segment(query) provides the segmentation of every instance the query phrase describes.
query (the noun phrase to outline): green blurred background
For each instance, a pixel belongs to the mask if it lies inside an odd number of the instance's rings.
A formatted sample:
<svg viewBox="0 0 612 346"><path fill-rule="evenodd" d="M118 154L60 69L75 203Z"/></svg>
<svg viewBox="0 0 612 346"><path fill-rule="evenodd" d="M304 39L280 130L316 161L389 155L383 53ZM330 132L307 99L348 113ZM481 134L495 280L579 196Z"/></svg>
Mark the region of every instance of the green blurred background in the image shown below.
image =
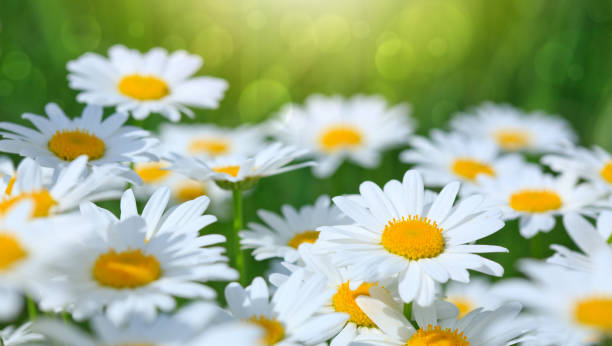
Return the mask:
<svg viewBox="0 0 612 346"><path fill-rule="evenodd" d="M205 63L199 74L216 76L229 80L230 88L218 110L197 110L197 121L233 126L245 122L257 123L264 120L286 102L302 102L311 93L339 94L380 93L391 102L411 102L422 134L434 127L442 127L453 113L489 100L510 103L528 110L540 109L567 118L578 132L583 144L599 144L612 150L612 97L612 1L532 0L309 0L164 0L51 1L0 0L0 119L15 121L25 112L42 113L46 102L57 102L72 115L80 114L82 106L75 101L76 92L69 89L66 78L66 62L90 50L106 55L107 48L118 43L145 51L157 45L171 50L184 49L203 57ZM368 179L381 183L401 176L408 166L397 162L397 150L386 154L382 167L375 170L366 170L349 164L342 166L334 178L316 181L307 169L264 180L246 200L246 221L255 221L255 209L264 208L277 211L282 203L301 205L312 202L320 194L355 193L360 181ZM510 247L511 255L493 255L488 257L501 261L511 275L516 274L512 264L518 257L550 255L546 245L553 242L571 243L560 228L537 238L529 246L517 235L515 222L509 224L515 231L501 232L490 241ZM156 114L145 121L146 128L154 129L163 119ZM222 222L213 226L213 230L230 228L230 223Z"/></svg>

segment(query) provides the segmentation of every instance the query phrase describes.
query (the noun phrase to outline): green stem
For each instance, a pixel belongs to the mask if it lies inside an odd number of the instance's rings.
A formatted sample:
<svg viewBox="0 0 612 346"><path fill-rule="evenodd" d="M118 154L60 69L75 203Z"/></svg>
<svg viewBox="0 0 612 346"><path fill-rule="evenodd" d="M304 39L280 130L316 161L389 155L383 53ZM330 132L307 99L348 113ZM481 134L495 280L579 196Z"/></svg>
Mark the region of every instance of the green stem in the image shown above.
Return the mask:
<svg viewBox="0 0 612 346"><path fill-rule="evenodd" d="M35 319L36 321L37 313L37 308L35 303L33 299L29 297L26 297L26 301L28 314L29 320L33 322Z"/></svg>
<svg viewBox="0 0 612 346"><path fill-rule="evenodd" d="M234 217L233 228L234 232L232 238L232 245L234 257L234 264L235 268L239 271L240 277L240 282L245 286L247 282L244 254L240 247L240 239L238 234L243 228L243 201L242 190L238 188L233 188L233 201Z"/></svg>
<svg viewBox="0 0 612 346"><path fill-rule="evenodd" d="M531 255L532 257L537 259L542 258L543 254L542 253L542 238L540 233L538 233L530 239L530 249Z"/></svg>

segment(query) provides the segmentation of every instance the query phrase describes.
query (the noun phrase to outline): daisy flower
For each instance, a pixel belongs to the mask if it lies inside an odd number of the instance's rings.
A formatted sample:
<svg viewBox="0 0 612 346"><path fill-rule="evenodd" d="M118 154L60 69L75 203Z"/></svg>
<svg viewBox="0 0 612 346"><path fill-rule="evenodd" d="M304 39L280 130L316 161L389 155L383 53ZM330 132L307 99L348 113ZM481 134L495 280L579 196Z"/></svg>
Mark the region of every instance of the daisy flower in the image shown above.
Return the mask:
<svg viewBox="0 0 612 346"><path fill-rule="evenodd" d="M253 255L257 261L277 257L283 258L286 262L296 262L299 257L297 250L302 243L315 243L318 238L319 233L316 229L321 226L329 226L345 224L349 221L336 207L331 204L328 196L320 196L313 205L304 206L298 210L286 204L281 208L282 216L265 210L260 210L256 213L264 221L265 225L252 222L248 224L249 229L239 233L243 249L254 249Z"/></svg>
<svg viewBox="0 0 612 346"><path fill-rule="evenodd" d="M569 249L561 245L554 244L550 247L557 252L546 262L561 265L570 269L582 271L588 271L592 270L592 255L605 248L610 248L609 241L612 231L612 212L608 211L604 211L598 215L595 227L582 216L576 213L570 213L564 216L563 223L567 232L577 246L584 254Z"/></svg>
<svg viewBox="0 0 612 346"><path fill-rule="evenodd" d="M22 117L32 122L36 130L8 122L0 122L0 129L5 130L0 133L5 138L0 141L0 151L17 154L35 159L42 166L54 168L66 165L82 155L88 155L90 165L97 166L110 163L126 163L141 160L150 160L151 156L147 151L153 146L157 144L157 139L152 138L147 131L131 126L123 126L127 119L127 115L118 113L102 119L103 111L101 107L89 105L85 107L81 116L73 119L68 118L62 110L55 103L49 103L45 108L48 118L33 114L26 113Z"/></svg>
<svg viewBox="0 0 612 346"><path fill-rule="evenodd" d="M555 216L573 212L583 213L588 212L587 207L597 201L602 194L591 185L584 183L578 183L576 177L570 173L556 177L542 172L539 167L532 165L522 165L504 172L494 177L480 176L478 181L479 185L479 192L486 196L490 204L501 209L506 220L519 218L520 234L526 238L531 238L539 232L548 232L555 226Z"/></svg>
<svg viewBox="0 0 612 346"><path fill-rule="evenodd" d="M517 303L506 304L492 311L474 310L462 318L457 318L457 308L451 304L443 304L439 301L427 307L413 308L413 312L418 328L408 321L401 311L388 304L388 296L381 287L372 286L370 290L370 296L357 296L356 301L358 305L379 327L385 333L381 335L370 334L358 337L358 345L406 345L410 346L425 345L492 346L503 346L517 343L529 328L523 324L514 323L521 309L521 305Z"/></svg>
<svg viewBox="0 0 612 346"><path fill-rule="evenodd" d="M498 105L491 103L486 103L474 109L470 114L460 114L451 120L451 127L455 130L473 138L490 140L497 144L500 148L506 151L526 151L538 153L552 150L562 143L575 141L576 136L567 123L563 119L538 112L527 114L509 105Z"/></svg>
<svg viewBox="0 0 612 346"><path fill-rule="evenodd" d="M244 156L222 157L214 159L206 159L172 153L168 159L173 164L170 169L197 180L204 180L213 179L221 188L230 189L238 188L243 189L252 187L260 178L279 174L312 165L312 162L306 162L290 165L289 163L305 155L307 151L293 147L283 145L279 143L274 143L267 146L262 150L252 156Z"/></svg>
<svg viewBox="0 0 612 346"><path fill-rule="evenodd" d="M133 187L134 193L138 199L145 200L149 198L159 187L168 186L171 190L171 204L179 204L189 201L201 196L208 196L211 201L211 208L218 217L226 214L229 200L231 197L231 193L220 188L212 181L201 181L188 178L182 175L169 170L170 163L165 161L152 161L146 162L136 163L133 168L135 172L142 180L144 184Z"/></svg>
<svg viewBox="0 0 612 346"><path fill-rule="evenodd" d="M51 179L47 179L44 169L32 159L26 158L19 164L16 175L12 177L4 176L0 188L5 193L0 195L0 214L4 213L20 201L29 200L33 202L32 217L45 217L70 211L77 207L82 201L95 201L119 197L121 185L113 186L117 182L133 181L132 173L113 165L107 165L99 167L94 167L91 171L87 169L87 156L81 156L73 161L66 167L58 170Z"/></svg>
<svg viewBox="0 0 612 346"><path fill-rule="evenodd" d="M165 151L179 153L184 155L201 156L213 158L222 156L251 155L259 151L264 145L265 135L259 126L241 126L237 128L225 128L212 125L200 125L194 124L186 125L164 124L160 129L160 139Z"/></svg>
<svg viewBox="0 0 612 346"><path fill-rule="evenodd" d="M237 283L230 283L225 290L225 296L232 316L260 327L264 334L259 345L276 345L280 346L299 345L317 345L329 339L338 333L338 321L346 321L346 313L335 313L317 316L314 313L333 295L333 291L327 288L325 278L320 275L305 275L305 270L297 270L277 289L271 298L269 293L268 286L262 278L258 277L253 280L252 284L245 289Z"/></svg>
<svg viewBox="0 0 612 346"><path fill-rule="evenodd" d="M9 326L1 330L0 331L0 345L7 346L11 346L28 344L29 345L33 342L40 341L44 339L42 335L35 333L31 331L32 323L28 322L18 328L12 327L14 326Z"/></svg>
<svg viewBox="0 0 612 346"><path fill-rule="evenodd" d="M130 112L135 119L144 119L151 113L159 113L173 122L179 121L182 112L191 117L195 115L188 107L216 109L228 86L226 80L210 77L191 77L199 70L203 63L200 57L181 50L168 54L166 50L156 47L144 54L121 45L114 45L108 49L108 58L95 53L87 53L67 64L69 84L71 88L82 91L76 96L79 102L104 106L116 106L119 112Z"/></svg>
<svg viewBox="0 0 612 346"><path fill-rule="evenodd" d="M453 206L461 183L455 182L446 185L431 204L424 204L425 192L421 175L413 169L405 173L402 183L392 179L382 189L368 180L360 185L360 201L342 196L333 198L334 203L355 223L340 226L320 227L319 247L321 251L333 254L334 261L340 266L348 266L355 278L370 281L378 281L395 276L401 299L405 302L415 301L420 305L432 305L436 291L436 282L442 283L452 280L469 283L468 269L476 270L489 275L502 276L503 266L476 254L494 252L508 252L504 247L488 245L472 245L471 243L498 231L504 226L498 211L484 208L482 196L474 195Z"/></svg>
<svg viewBox="0 0 612 346"><path fill-rule="evenodd" d="M327 97L320 95L314 95L305 100L305 106L289 105L280 112L279 121L273 126L279 140L299 147L308 149L318 164L312 169L317 177L330 177L346 158L364 167L373 168L379 164L381 151L404 144L414 129L414 121L409 117L410 107L404 103L390 108L382 97L358 95L348 99L338 96Z"/></svg>
<svg viewBox="0 0 612 346"><path fill-rule="evenodd" d="M416 165L414 168L423 174L426 186L443 186L452 181L461 180L469 188L476 184L476 178L480 175L494 176L510 168L522 164L522 158L517 155L501 155L497 145L490 141L468 137L459 133L447 133L437 130L433 130L429 139L424 137L414 136L410 142L412 148L400 153L400 161Z"/></svg>
<svg viewBox="0 0 612 346"><path fill-rule="evenodd" d="M543 325L549 330L547 337L548 344L573 346L598 344L602 339L612 335L612 265L612 250L604 249L593 255L593 270L588 272L570 270L561 266L535 261L525 261L521 263L521 269L530 280L516 279L506 280L499 285L500 292L510 299L520 301L543 321ZM550 329L555 327L559 328L555 331Z"/></svg>
<svg viewBox="0 0 612 346"><path fill-rule="evenodd" d="M163 345L167 346L190 345L219 345L224 343L204 343L196 344L196 340L201 341L213 336L222 330L226 332L223 340L226 345L255 345L260 333L257 329L246 324L233 321L226 321L219 323L217 319L224 319L226 313L216 306L209 303L193 303L182 308L173 315L161 314L153 321L148 321L137 315L131 316L123 326L117 326L104 315L96 315L91 320L91 335L72 325L49 319L44 319L36 322L33 328L50 339L59 342L63 345L74 346L129 345Z"/></svg>
<svg viewBox="0 0 612 346"><path fill-rule="evenodd" d="M590 150L586 148L577 147L567 144L558 149L557 153L542 157L542 162L547 165L553 170L557 172L568 173L574 174L594 184L597 188L608 192L612 192L612 155L600 147L595 146Z"/></svg>
<svg viewBox="0 0 612 346"><path fill-rule="evenodd" d="M215 234L199 236L199 231L217 219L213 216L203 214L208 205L209 199L203 196L164 212L170 193L169 189L161 189L153 195L139 216L133 194L128 190L121 199L121 216L119 220L111 213L90 203L81 204L81 213L91 224L83 229L75 241L64 250L65 257L54 262L53 269L57 279L49 283L57 288L59 294L46 296L41 305L46 310L67 308L75 319L81 320L103 310L108 318L117 325L125 321L131 313L141 314L148 322L155 318L157 310L168 311L174 309L176 304L172 296L210 299L215 297L214 290L200 283L213 280L232 280L237 278L236 271L227 266L223 247L207 247L226 241L223 236Z"/></svg>

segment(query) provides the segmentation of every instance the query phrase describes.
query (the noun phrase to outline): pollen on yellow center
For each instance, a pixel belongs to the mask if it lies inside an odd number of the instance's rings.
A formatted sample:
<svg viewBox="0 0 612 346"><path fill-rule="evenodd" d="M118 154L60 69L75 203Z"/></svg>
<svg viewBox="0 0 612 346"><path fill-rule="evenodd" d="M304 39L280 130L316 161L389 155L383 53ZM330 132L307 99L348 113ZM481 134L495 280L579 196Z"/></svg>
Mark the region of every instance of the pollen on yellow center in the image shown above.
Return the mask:
<svg viewBox="0 0 612 346"><path fill-rule="evenodd" d="M122 78L118 85L119 91L124 95L142 101L162 99L170 93L169 87L165 81L155 76L147 75L131 74L133 75L128 75Z"/></svg>
<svg viewBox="0 0 612 346"><path fill-rule="evenodd" d="M590 298L582 299L575 303L574 310L574 316L577 322L586 326L598 329L605 333L612 333L612 297L592 297Z"/></svg>
<svg viewBox="0 0 612 346"><path fill-rule="evenodd" d="M562 205L562 201L559 195L553 191L545 189L524 189L526 190L521 190L514 193L510 196L510 207L517 211L535 213L541 213L553 210L558 210Z"/></svg>
<svg viewBox="0 0 612 346"><path fill-rule="evenodd" d="M57 131L49 141L48 146L49 150L55 155L61 159L67 161L72 161L82 155L87 155L90 160L96 160L103 157L106 148L103 140L84 130L77 129L73 130L69 130Z"/></svg>
<svg viewBox="0 0 612 346"><path fill-rule="evenodd" d="M207 195L208 192L204 183L199 181L191 180L183 180L176 185L174 189L174 194L176 199L180 202L184 202L192 200L201 196Z"/></svg>
<svg viewBox="0 0 612 346"><path fill-rule="evenodd" d="M230 147L228 141L224 139L218 138L199 138L192 140L189 144L188 150L194 154L206 154L211 156L215 156L224 155L228 153Z"/></svg>
<svg viewBox="0 0 612 346"><path fill-rule="evenodd" d="M264 316L254 316L246 320L260 327L264 330L264 334L260 341L261 344L266 346L275 344L283 339L285 335L285 331L283 326L278 320L274 319L270 319Z"/></svg>
<svg viewBox="0 0 612 346"><path fill-rule="evenodd" d="M169 170L163 169L169 166L164 162L148 162L146 163L139 163L134 166L134 170L140 177L145 184L152 184L160 182L167 178L171 173Z"/></svg>
<svg viewBox="0 0 612 346"><path fill-rule="evenodd" d="M600 173L603 179L607 181L608 183L612 184L612 161L608 161L601 170Z"/></svg>
<svg viewBox="0 0 612 346"><path fill-rule="evenodd" d="M464 297L455 296L451 296L445 299L450 302L456 306L458 308L459 312L458 318L462 318L470 312L477 307L471 300Z"/></svg>
<svg viewBox="0 0 612 346"><path fill-rule="evenodd" d="M350 317L349 321L354 323L359 326L372 328L376 326L374 322L365 314L357 304L355 300L358 296L369 296L369 289L376 283L363 283L354 290L351 290L348 281L340 285L339 284L337 291L332 298L332 302L334 309L338 312L348 313Z"/></svg>
<svg viewBox="0 0 612 346"><path fill-rule="evenodd" d="M223 166L215 167L214 166L213 171L219 173L225 173L234 177L237 177L240 170L240 166L238 165L229 165L227 166Z"/></svg>
<svg viewBox="0 0 612 346"><path fill-rule="evenodd" d="M296 249L303 243L309 243L314 244L317 240L319 236L320 231L310 230L306 230L308 231L301 232L296 234L289 240L288 245Z"/></svg>
<svg viewBox="0 0 612 346"><path fill-rule="evenodd" d="M101 285L119 289L134 288L146 285L158 279L161 274L160 262L152 255L143 254L140 249L137 250L130 250L118 253L114 250L110 250L109 252L99 255L93 266L93 278Z"/></svg>
<svg viewBox="0 0 612 346"><path fill-rule="evenodd" d="M468 180L475 180L478 175L482 174L491 176L495 176L495 172L491 166L478 160L473 159L469 158L457 158L453 163L451 168L454 173Z"/></svg>
<svg viewBox="0 0 612 346"><path fill-rule="evenodd" d="M0 214L4 214L10 210L16 204L25 200L30 200L33 204L33 209L30 217L45 217L50 215L51 210L57 203L47 190L37 190L39 191L24 192L14 196L8 196L1 200L0 201Z"/></svg>
<svg viewBox="0 0 612 346"><path fill-rule="evenodd" d="M469 342L463 332L459 333L458 329L452 330L449 328L444 329L440 326L434 326L428 325L427 329L421 328L406 342L406 346L469 346Z"/></svg>
<svg viewBox="0 0 612 346"><path fill-rule="evenodd" d="M27 257L27 253L16 238L10 234L0 231L0 272L10 269L14 265Z"/></svg>
<svg viewBox="0 0 612 346"><path fill-rule="evenodd" d="M530 133L520 129L502 129L494 132L494 137L500 147L506 150L510 151L523 149L529 146L531 142L531 137Z"/></svg>
<svg viewBox="0 0 612 346"><path fill-rule="evenodd" d="M438 256L444 249L445 244L441 229L438 226L436 222L432 222L425 217L417 216L410 216L406 218L403 217L399 220L394 219L387 224L382 234L381 243L386 250L392 253L406 258L412 260L416 260L424 258L432 258Z"/></svg>
<svg viewBox="0 0 612 346"><path fill-rule="evenodd" d="M323 150L327 152L331 152L344 149L354 148L362 144L363 140L363 136L360 130L350 125L336 125L328 128L321 133L319 137L319 142Z"/></svg>

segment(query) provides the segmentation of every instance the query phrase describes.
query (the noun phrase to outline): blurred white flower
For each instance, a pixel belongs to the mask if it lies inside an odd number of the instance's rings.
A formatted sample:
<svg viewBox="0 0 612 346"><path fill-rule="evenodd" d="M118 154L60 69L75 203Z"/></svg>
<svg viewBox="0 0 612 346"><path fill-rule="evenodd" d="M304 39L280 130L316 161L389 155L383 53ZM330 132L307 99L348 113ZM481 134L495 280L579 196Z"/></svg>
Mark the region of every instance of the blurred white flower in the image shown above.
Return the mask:
<svg viewBox="0 0 612 346"><path fill-rule="evenodd" d="M24 345L26 344L30 345L33 342L40 341L44 339L42 335L35 333L31 331L32 323L28 322L17 328L10 326L0 330L0 344L6 346Z"/></svg>
<svg viewBox="0 0 612 346"><path fill-rule="evenodd" d="M612 155L603 149L597 146L590 149L574 146L569 143L558 148L554 154L547 155L542 158L542 162L547 165L556 172L573 174L590 182L597 186L597 188L604 190L608 192L612 192Z"/></svg>
<svg viewBox="0 0 612 346"><path fill-rule="evenodd" d="M191 77L202 67L202 59L198 56L179 50L168 55L167 51L161 48L154 48L144 54L121 45L114 45L108 49L108 58L95 53L87 53L75 60L68 62L67 67L70 73L68 77L71 88L82 91L76 96L79 102L104 106L116 106L119 112L130 112L135 119L144 119L151 113L159 113L173 122L179 121L182 112L191 117L195 115L188 107L216 109L228 86L226 80L210 77Z"/></svg>

